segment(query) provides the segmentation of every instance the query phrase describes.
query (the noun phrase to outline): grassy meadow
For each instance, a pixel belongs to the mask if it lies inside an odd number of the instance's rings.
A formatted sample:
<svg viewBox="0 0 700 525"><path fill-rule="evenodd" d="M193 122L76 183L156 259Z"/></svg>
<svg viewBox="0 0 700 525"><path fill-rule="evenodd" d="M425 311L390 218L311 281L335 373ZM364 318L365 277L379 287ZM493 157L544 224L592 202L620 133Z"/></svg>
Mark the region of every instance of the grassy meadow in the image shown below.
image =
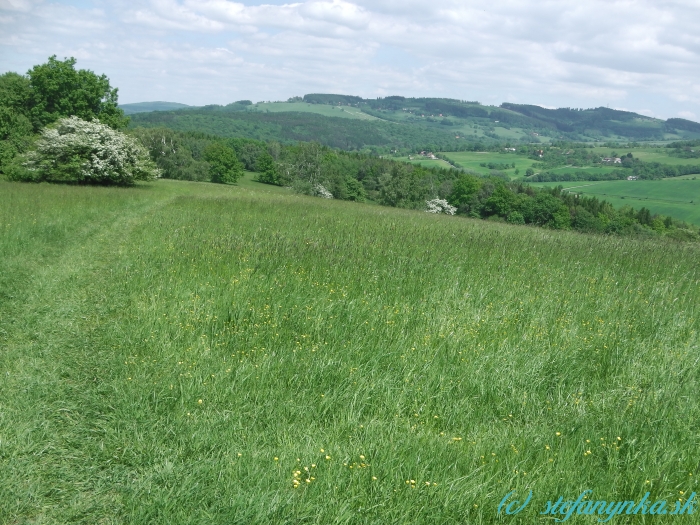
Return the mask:
<svg viewBox="0 0 700 525"><path fill-rule="evenodd" d="M491 170L487 167L480 166L482 163L509 164L515 163L516 168L510 168L506 170L501 170L513 178L525 176L526 169L531 167L534 161L526 156L513 153L483 152L445 152L444 155L464 168L487 176ZM519 169L519 175L515 175L515 169Z"/></svg>
<svg viewBox="0 0 700 525"><path fill-rule="evenodd" d="M637 209L645 207L655 214L667 215L693 224L700 225L700 182L695 175L690 176L658 180L616 181L588 181L545 183L532 183L532 187L552 187L560 185L570 191L589 196L594 196L601 200L606 200L617 208L627 205Z"/></svg>
<svg viewBox="0 0 700 525"><path fill-rule="evenodd" d="M593 489L592 500L639 500L647 491L672 505L699 488L698 331L700 327L700 249L696 245L576 234L298 196L248 180L234 186L161 180L127 189L0 183L0 523L266 524L533 523L550 499L576 499L583 490ZM499 502L511 490L534 493L531 504L518 516L497 516ZM691 522L690 517L653 516L653 524ZM570 523L595 523L598 517L573 516ZM610 522L630 523L620 515Z"/></svg>

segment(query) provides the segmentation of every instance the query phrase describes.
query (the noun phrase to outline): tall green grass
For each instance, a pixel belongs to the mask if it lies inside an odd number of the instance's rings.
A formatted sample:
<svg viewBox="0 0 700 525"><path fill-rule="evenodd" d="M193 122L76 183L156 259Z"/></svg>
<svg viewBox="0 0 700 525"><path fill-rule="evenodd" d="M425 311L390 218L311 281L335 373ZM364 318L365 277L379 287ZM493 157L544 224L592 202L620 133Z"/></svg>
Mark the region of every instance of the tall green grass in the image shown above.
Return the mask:
<svg viewBox="0 0 700 525"><path fill-rule="evenodd" d="M251 182L239 187L162 181L127 190L0 183L0 523L532 523L550 498L576 498L584 489L593 489L593 499L637 499L646 492L672 502L698 489L698 362L699 248L689 245L587 236L260 191ZM497 516L498 503L510 489L523 494L533 490L533 503L517 517ZM654 524L679 521L655 516Z"/></svg>

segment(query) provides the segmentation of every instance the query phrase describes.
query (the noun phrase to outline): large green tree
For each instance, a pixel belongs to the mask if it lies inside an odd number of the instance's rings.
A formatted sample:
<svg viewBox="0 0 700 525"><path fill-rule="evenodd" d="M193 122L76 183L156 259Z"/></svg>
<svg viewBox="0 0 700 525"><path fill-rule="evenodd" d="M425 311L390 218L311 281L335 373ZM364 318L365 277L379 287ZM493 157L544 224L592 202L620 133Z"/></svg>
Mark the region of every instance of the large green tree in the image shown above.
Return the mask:
<svg viewBox="0 0 700 525"><path fill-rule="evenodd" d="M205 159L210 165L209 170L212 182L221 183L235 183L243 174L243 166L238 159L234 150L221 142L215 142L205 149Z"/></svg>
<svg viewBox="0 0 700 525"><path fill-rule="evenodd" d="M483 180L471 174L463 173L453 182L452 190L447 200L453 205L458 207L461 213L465 213L469 211L472 204L483 184Z"/></svg>
<svg viewBox="0 0 700 525"><path fill-rule="evenodd" d="M8 72L0 76L0 107L11 109L17 112L24 114L28 112L31 93L30 83L28 78L13 72Z"/></svg>
<svg viewBox="0 0 700 525"><path fill-rule="evenodd" d="M515 206L517 201L517 197L515 193L505 186L505 182L497 181L493 192L483 204L484 212L488 215L497 215L503 217L508 216Z"/></svg>
<svg viewBox="0 0 700 525"><path fill-rule="evenodd" d="M426 200L430 197L430 189L426 183L426 179L422 177L423 173L419 170L410 165L399 163L394 163L389 171L380 176L380 189L379 202L382 204L396 207L411 208L423 208Z"/></svg>
<svg viewBox="0 0 700 525"><path fill-rule="evenodd" d="M30 144L33 127L28 117L29 100L31 92L28 78L15 73L10 72L0 75L0 171L4 171L4 167L16 154L26 151Z"/></svg>
<svg viewBox="0 0 700 525"><path fill-rule="evenodd" d="M31 141L32 126L26 116L9 108L0 106L0 172L2 172L9 161L17 155L29 149Z"/></svg>
<svg viewBox="0 0 700 525"><path fill-rule="evenodd" d="M29 116L35 131L63 117L74 116L90 121L95 118L114 129L123 129L128 123L128 119L118 107L118 90L110 86L109 80L104 74L99 76L92 71L75 69L76 59L71 57L60 62L55 55L50 57L47 63L35 66L27 72L30 87Z"/></svg>
<svg viewBox="0 0 700 525"><path fill-rule="evenodd" d="M259 173L258 178L259 181L269 184L280 185L280 177L276 165L272 156L269 153L265 152L257 158L256 167L256 171Z"/></svg>

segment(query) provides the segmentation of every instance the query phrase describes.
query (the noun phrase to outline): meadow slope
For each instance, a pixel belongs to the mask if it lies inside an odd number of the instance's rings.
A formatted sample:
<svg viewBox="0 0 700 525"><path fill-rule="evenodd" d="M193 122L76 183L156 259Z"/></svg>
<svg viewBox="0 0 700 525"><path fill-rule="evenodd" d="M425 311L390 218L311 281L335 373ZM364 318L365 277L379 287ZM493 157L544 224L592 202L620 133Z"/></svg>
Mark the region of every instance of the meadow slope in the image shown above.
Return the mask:
<svg viewBox="0 0 700 525"><path fill-rule="evenodd" d="M533 523L549 498L576 498L584 489L593 489L593 499L637 500L649 490L653 499L683 500L698 487L699 463L698 341L700 294L697 245L559 232L298 196L252 183L230 186L162 180L128 189L90 188L0 183L0 523L284 524L496 523L498 502L511 490L534 493L530 506L508 523ZM654 524L680 522L670 516L654 516ZM593 523L597 519L573 516L569 523Z"/></svg>

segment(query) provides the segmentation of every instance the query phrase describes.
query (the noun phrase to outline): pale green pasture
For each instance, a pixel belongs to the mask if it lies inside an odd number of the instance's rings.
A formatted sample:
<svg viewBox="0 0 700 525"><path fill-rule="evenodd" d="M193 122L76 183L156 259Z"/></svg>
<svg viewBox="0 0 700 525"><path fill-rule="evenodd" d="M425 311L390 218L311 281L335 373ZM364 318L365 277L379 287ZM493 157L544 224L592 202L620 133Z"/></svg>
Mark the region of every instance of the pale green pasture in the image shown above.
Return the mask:
<svg viewBox="0 0 700 525"><path fill-rule="evenodd" d="M520 171L519 176L524 176L527 168L531 167L533 163L532 159L513 153L475 152L441 152L450 159L458 163L466 169L472 170L484 174L488 174L490 170L479 165L482 163L488 164L490 162L502 164L510 164L515 163L516 168ZM516 177L514 168L508 168L505 172L513 178Z"/></svg>
<svg viewBox="0 0 700 525"><path fill-rule="evenodd" d="M505 140L517 140L527 135L527 134L520 129L510 129L499 126L495 126L494 132L500 137Z"/></svg>
<svg viewBox="0 0 700 525"><path fill-rule="evenodd" d="M272 102L270 103L258 103L255 111L266 112L264 111L275 112L307 112L319 114L325 116L365 120L381 120L362 112L359 108L347 106L335 106L324 104L311 104L303 102L295 102L291 103L283 102Z"/></svg>
<svg viewBox="0 0 700 525"><path fill-rule="evenodd" d="M653 213L666 215L695 224L700 225L700 180L692 180L692 178L663 179L662 180L614 181L592 181L537 183L531 183L533 187L543 186L552 187L561 186L571 191L589 196L594 196L602 200L606 200L616 207L627 205L637 209L645 207Z"/></svg>
<svg viewBox="0 0 700 525"><path fill-rule="evenodd" d="M598 185L602 184L608 181L566 181L562 182L546 182L540 183L532 182L528 184L534 187L554 187L561 186L565 189L577 188L581 188Z"/></svg>

